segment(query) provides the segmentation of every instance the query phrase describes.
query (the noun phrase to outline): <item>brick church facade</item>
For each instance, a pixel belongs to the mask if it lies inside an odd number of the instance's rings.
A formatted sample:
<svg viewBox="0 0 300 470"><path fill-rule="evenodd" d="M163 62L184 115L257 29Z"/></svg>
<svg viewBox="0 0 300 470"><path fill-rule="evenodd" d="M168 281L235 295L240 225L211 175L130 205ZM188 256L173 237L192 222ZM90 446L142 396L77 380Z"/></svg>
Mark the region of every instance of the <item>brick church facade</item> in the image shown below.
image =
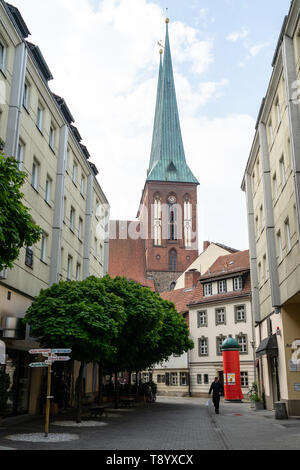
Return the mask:
<svg viewBox="0 0 300 470"><path fill-rule="evenodd" d="M199 183L191 171L186 161L180 126L170 48L168 26L170 20L166 19L166 39L163 59L163 50L160 51L160 63L153 136L149 168L136 221L111 221L110 237L109 273L112 277L123 276L134 280L159 292L168 291L173 288L177 279L198 258L197 213L197 188Z"/></svg>

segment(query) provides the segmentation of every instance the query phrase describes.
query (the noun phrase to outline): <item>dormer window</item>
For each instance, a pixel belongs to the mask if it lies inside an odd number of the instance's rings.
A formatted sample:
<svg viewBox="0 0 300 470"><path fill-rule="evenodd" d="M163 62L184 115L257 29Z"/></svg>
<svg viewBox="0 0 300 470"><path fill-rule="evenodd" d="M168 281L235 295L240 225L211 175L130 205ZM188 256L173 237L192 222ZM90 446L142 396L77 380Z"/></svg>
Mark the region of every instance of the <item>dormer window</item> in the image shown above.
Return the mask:
<svg viewBox="0 0 300 470"><path fill-rule="evenodd" d="M238 291L242 290L243 285L242 284L242 278L240 275L239 277L235 277L233 280L233 289L234 291Z"/></svg>
<svg viewBox="0 0 300 470"><path fill-rule="evenodd" d="M212 296L212 284L210 283L208 283L204 285L204 296Z"/></svg>
<svg viewBox="0 0 300 470"><path fill-rule="evenodd" d="M218 292L219 294L226 293L227 291L227 284L226 280L222 280L218 282Z"/></svg>

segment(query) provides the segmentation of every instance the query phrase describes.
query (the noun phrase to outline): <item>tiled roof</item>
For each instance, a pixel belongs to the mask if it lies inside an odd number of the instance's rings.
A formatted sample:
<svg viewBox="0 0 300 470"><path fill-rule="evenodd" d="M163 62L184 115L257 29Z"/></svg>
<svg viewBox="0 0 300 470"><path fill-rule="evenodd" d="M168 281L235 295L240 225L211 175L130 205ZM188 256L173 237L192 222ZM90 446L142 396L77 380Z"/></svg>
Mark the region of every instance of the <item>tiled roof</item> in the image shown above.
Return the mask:
<svg viewBox="0 0 300 470"><path fill-rule="evenodd" d="M180 313L184 313L189 310L188 305L195 297L201 298L203 294L203 287L199 284L196 288L190 289L180 289L172 291L162 293L161 296L162 298L171 302L175 304L176 310Z"/></svg>
<svg viewBox="0 0 300 470"><path fill-rule="evenodd" d="M219 257L216 261L205 274L201 276L201 280L212 279L210 278L219 277L226 275L235 273L247 272L250 268L250 259L249 250L239 252Z"/></svg>
<svg viewBox="0 0 300 470"><path fill-rule="evenodd" d="M110 238L109 261L109 265L108 272L111 277L114 278L118 276L125 277L130 280L138 282L144 286L152 288L154 291L154 281L146 279L145 242L141 239L133 240L129 237L126 239L119 239L119 236L117 232L117 238ZM119 222L117 222L117 227L119 231ZM124 223L128 226L129 222Z"/></svg>

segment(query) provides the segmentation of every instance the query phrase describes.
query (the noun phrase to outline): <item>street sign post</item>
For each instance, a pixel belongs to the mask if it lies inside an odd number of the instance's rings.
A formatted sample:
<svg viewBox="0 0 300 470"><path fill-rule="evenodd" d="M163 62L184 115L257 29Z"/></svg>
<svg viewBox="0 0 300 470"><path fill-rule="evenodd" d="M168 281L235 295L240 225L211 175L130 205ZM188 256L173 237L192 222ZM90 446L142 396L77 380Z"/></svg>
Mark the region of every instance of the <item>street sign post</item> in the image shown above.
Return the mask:
<svg viewBox="0 0 300 470"><path fill-rule="evenodd" d="M51 374L52 370L51 370L53 362L66 362L72 359L68 356L58 356L55 354L69 354L73 351L70 349L33 349L29 351L29 354L36 355L41 355L46 358L45 362L41 362L31 363L29 367L35 368L44 367L48 367L47 384L46 410L45 423L45 437L48 437L49 432L50 410L50 400L53 399L53 396L50 396L51 390Z"/></svg>

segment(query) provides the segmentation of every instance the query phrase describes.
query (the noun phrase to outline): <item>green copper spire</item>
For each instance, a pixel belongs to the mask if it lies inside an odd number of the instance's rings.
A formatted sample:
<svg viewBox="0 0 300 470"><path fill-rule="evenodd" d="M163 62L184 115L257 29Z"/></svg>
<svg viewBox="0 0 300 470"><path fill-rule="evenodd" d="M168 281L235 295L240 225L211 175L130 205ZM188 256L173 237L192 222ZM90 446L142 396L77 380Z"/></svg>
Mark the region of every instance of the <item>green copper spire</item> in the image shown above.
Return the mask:
<svg viewBox="0 0 300 470"><path fill-rule="evenodd" d="M158 122L159 112L160 100L162 84L163 71L162 60L162 55L163 51L161 48L160 53L160 58L159 75L157 91L156 108L155 113L155 117L153 133L152 144L151 155L150 160L150 164L149 168L151 169L153 165L154 159L155 138L158 132Z"/></svg>
<svg viewBox="0 0 300 470"><path fill-rule="evenodd" d="M168 26L169 20L166 20L166 35L164 59L162 74L160 69L160 76L158 86L158 96L157 100L151 155L147 181L160 181L181 182L199 184L186 162L181 132L177 103L172 63L169 40Z"/></svg>

